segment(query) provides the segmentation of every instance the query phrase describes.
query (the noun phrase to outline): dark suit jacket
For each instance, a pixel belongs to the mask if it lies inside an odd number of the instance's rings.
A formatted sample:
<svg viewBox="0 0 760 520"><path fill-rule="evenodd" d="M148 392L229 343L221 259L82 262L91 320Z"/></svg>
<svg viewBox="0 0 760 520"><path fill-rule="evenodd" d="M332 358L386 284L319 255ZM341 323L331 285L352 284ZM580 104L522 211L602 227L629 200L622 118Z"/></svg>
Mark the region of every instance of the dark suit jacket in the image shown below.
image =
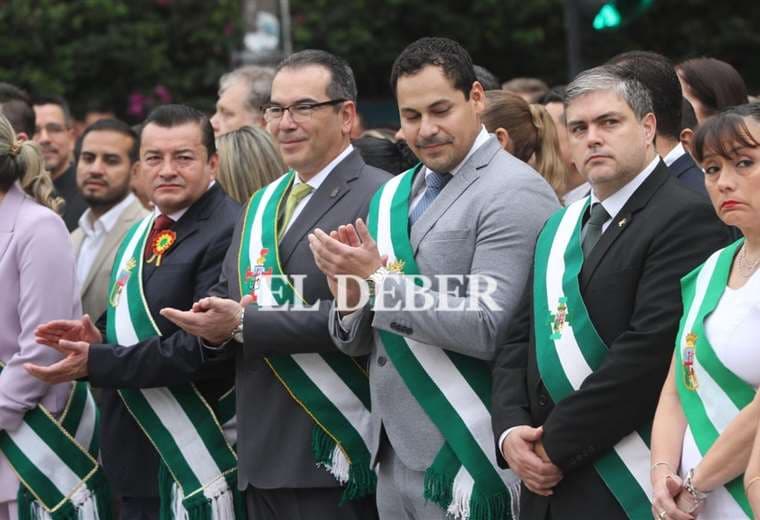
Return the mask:
<svg viewBox="0 0 760 520"><path fill-rule="evenodd" d="M704 172L696 163L688 152L686 152L668 167L670 173L684 185L695 192L707 198L707 195L704 180Z"/></svg>
<svg viewBox="0 0 760 520"><path fill-rule="evenodd" d="M233 228L239 217L240 207L215 184L173 226L177 241L162 259L161 267L146 263L143 274L145 296L152 315L162 333L130 347L111 345L92 345L88 362L89 379L93 386L103 388L101 447L104 470L117 496L158 496L158 454L132 417L117 394L116 388L130 388L168 386L194 381L202 394L213 404L234 382L232 363L220 361L196 372L203 360L195 339L158 314L163 307L172 307L187 311L195 301L206 295L219 276L223 257L230 243ZM105 331L105 313L97 323L101 331ZM165 370L165 365L176 365L175 371Z"/></svg>
<svg viewBox="0 0 760 520"><path fill-rule="evenodd" d="M526 291L522 316L512 326L506 344L498 349L493 372L493 426L496 439L508 428L519 425L544 426L543 443L549 457L563 472L564 476L551 497L542 497L529 492L523 485L521 501L521 519L542 520L546 518L627 518L593 467L593 462L629 433L652 420L660 392L672 357L678 325L682 311L679 279L730 240L727 228L717 219L710 205L676 181L662 162L634 193L606 230L584 264L580 276L581 291L592 322L610 351L601 366L585 380L580 389L558 403L553 402L538 373L533 333L532 308L532 279Z"/></svg>
<svg viewBox="0 0 760 520"><path fill-rule="evenodd" d="M336 487L339 483L324 469L316 467L311 447L314 422L289 394L266 363L263 357L309 352L337 352L328 332L329 311L332 299L325 277L317 268L308 244L307 234L317 227L328 232L367 214L369 202L379 186L391 177L388 173L365 164L358 151L354 151L336 166L310 198L303 210L280 241L279 256L283 271L290 275L306 275L303 284L303 296L309 304L318 303L319 310L313 312L295 311L282 312L260 311L254 306L247 306L244 327L244 345L232 343L226 348L236 353L236 382L239 472L238 479L241 490L251 486L262 489L283 488L313 488ZM225 259L220 284L211 292L237 300L241 298L238 281L238 254L242 223L235 228L233 242Z"/></svg>

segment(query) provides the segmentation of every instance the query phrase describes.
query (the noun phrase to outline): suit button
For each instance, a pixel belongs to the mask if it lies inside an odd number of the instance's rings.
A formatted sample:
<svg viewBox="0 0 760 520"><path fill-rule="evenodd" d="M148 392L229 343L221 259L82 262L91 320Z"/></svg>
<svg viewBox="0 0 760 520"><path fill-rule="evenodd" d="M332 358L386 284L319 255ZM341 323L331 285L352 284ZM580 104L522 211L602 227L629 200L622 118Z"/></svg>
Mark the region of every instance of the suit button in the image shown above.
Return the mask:
<svg viewBox="0 0 760 520"><path fill-rule="evenodd" d="M384 367L387 362L387 358L383 356L379 356L377 359L377 364L382 367L383 365Z"/></svg>
<svg viewBox="0 0 760 520"><path fill-rule="evenodd" d="M539 393L538 399L537 401L538 405L542 407L547 405L547 397L542 392L540 395Z"/></svg>

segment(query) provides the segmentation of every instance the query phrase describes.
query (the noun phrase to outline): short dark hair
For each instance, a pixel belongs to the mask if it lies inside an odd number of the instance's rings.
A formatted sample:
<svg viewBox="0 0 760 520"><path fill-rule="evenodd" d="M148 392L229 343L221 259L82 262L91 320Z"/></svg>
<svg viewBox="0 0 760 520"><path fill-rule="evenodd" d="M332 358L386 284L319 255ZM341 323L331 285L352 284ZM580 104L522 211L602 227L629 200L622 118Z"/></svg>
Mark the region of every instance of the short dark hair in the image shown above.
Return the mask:
<svg viewBox="0 0 760 520"><path fill-rule="evenodd" d="M132 145L128 152L128 157L131 163L133 163L139 160L139 138L137 133L127 124L121 120L113 119L102 119L88 126L77 141L75 147L75 161L78 162L83 142L87 135L92 132L103 131L109 131L118 133L129 137L132 141Z"/></svg>
<svg viewBox="0 0 760 520"><path fill-rule="evenodd" d="M683 80L688 86L690 91L704 106L707 116L714 115L723 109L748 103L748 94L744 80L736 69L726 62L713 58L702 57L685 61L677 65L676 69Z"/></svg>
<svg viewBox="0 0 760 520"><path fill-rule="evenodd" d="M32 106L38 106L52 104L60 107L63 113L65 125L69 128L72 126L73 120L71 111L69 105L63 97L55 95L40 95L34 97L32 101Z"/></svg>
<svg viewBox="0 0 760 520"><path fill-rule="evenodd" d="M657 124L657 133L670 138L678 139L680 134L681 118L681 103L682 93L680 83L672 62L664 56L654 52L636 50L623 53L612 58L608 63L617 65L621 75L636 79L648 89L651 95Z"/></svg>
<svg viewBox="0 0 760 520"><path fill-rule="evenodd" d="M0 111L8 120L16 133L25 132L30 138L34 135L36 119L35 113L31 104L31 99L27 92L9 83L0 82Z"/></svg>
<svg viewBox="0 0 760 520"><path fill-rule="evenodd" d="M552 87L547 93L542 96L538 103L542 105L546 105L552 103L564 103L565 92L566 90L566 85L556 85Z"/></svg>
<svg viewBox="0 0 760 520"><path fill-rule="evenodd" d="M207 115L192 107L180 104L166 104L158 107L152 110L142 124L140 139L142 138L142 133L149 124L154 124L162 128L172 128L191 123L197 124L201 130L201 134L202 142L207 151L207 155L209 159L216 153L216 148L214 134L210 121Z"/></svg>
<svg viewBox="0 0 760 520"><path fill-rule="evenodd" d="M738 148L742 147L759 148L760 144L757 137L752 135L744 119L749 118L760 124L760 103L750 103L729 108L703 122L697 131L694 140L694 150L697 161L702 162L705 156L705 152L709 150L729 159L733 159Z"/></svg>
<svg viewBox="0 0 760 520"><path fill-rule="evenodd" d="M275 76L284 68L300 68L310 66L321 66L330 72L331 78L326 90L327 96L331 99L345 99L355 102L357 98L357 89L354 74L349 64L344 60L324 50L308 49L290 55L282 60L275 69Z"/></svg>
<svg viewBox="0 0 760 520"><path fill-rule="evenodd" d="M396 59L393 65L390 80L392 90L395 94L399 78L406 75L414 75L429 65L441 67L446 77L452 81L454 88L463 92L466 100L470 95L473 84L477 79L472 60L468 52L457 42L449 38L437 37L426 37L417 40L406 47Z"/></svg>
<svg viewBox="0 0 760 520"><path fill-rule="evenodd" d="M682 132L685 129L690 129L696 131L698 125L698 121L695 112L691 103L683 96L681 103L682 107L681 112L681 119L680 128Z"/></svg>
<svg viewBox="0 0 760 520"><path fill-rule="evenodd" d="M477 81L480 83L484 90L496 90L500 89L501 82L491 71L484 67L479 65L473 65Z"/></svg>

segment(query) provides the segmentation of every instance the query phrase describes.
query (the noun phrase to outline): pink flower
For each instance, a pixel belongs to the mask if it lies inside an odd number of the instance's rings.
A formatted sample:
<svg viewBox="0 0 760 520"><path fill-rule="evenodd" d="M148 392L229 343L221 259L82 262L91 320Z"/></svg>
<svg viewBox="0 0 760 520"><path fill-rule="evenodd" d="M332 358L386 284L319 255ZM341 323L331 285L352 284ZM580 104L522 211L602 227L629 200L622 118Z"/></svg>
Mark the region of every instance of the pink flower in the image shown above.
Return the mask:
<svg viewBox="0 0 760 520"><path fill-rule="evenodd" d="M162 104L166 104L172 102L172 97L170 92L167 87L159 84L155 87L153 92L158 99Z"/></svg>
<svg viewBox="0 0 760 520"><path fill-rule="evenodd" d="M127 112L131 115L140 118L144 116L145 109L146 97L142 94L138 92L134 92L129 95L128 102L128 107Z"/></svg>

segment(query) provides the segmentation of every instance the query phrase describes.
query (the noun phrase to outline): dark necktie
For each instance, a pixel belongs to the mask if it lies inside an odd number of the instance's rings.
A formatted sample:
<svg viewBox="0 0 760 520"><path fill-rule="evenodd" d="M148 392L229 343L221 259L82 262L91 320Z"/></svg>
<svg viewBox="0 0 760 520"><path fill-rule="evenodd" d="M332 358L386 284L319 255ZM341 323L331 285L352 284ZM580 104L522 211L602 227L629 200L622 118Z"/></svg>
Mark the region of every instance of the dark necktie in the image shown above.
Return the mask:
<svg viewBox="0 0 760 520"><path fill-rule="evenodd" d="M153 254L153 243L158 234L165 230L170 228L174 223L173 219L161 213L154 221L145 249L145 260L147 261Z"/></svg>
<svg viewBox="0 0 760 520"><path fill-rule="evenodd" d="M425 176L426 189L422 197L412 211L409 218L410 226L416 222L451 179L452 175L448 173L438 173L431 170L429 174Z"/></svg>
<svg viewBox="0 0 760 520"><path fill-rule="evenodd" d="M609 219L609 215L601 203L594 203L591 207L590 216L582 231L582 249L584 254L584 258L587 258L601 236L603 224Z"/></svg>

